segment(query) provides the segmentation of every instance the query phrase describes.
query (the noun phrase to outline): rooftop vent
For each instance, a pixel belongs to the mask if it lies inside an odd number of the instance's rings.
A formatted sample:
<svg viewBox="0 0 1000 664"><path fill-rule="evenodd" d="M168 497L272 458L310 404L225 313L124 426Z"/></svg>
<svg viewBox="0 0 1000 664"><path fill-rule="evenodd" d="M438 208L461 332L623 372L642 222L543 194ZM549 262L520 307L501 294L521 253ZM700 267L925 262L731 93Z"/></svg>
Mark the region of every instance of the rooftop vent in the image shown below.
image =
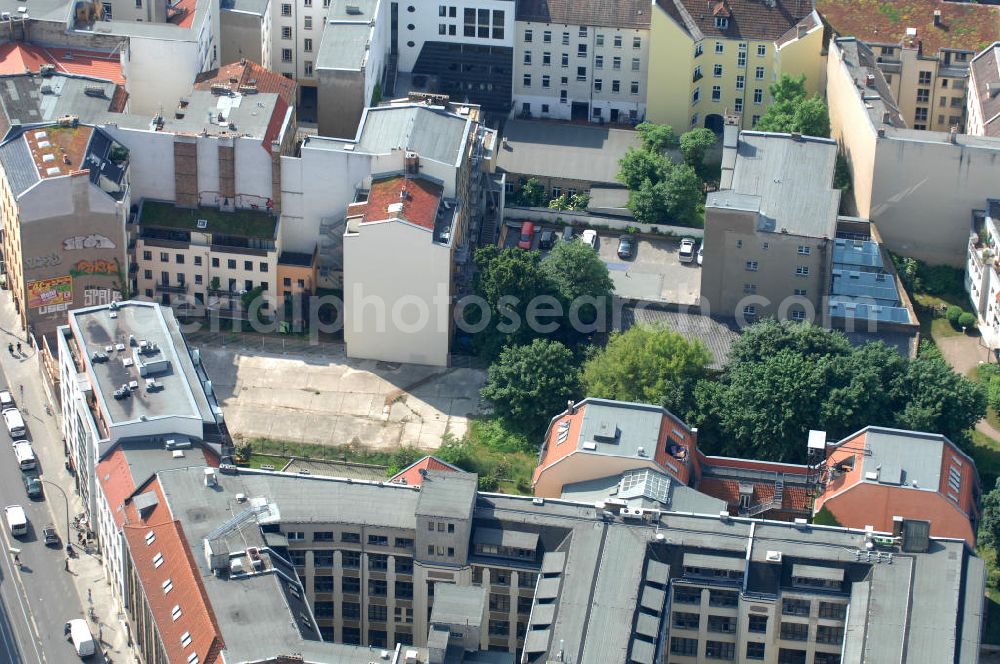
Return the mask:
<svg viewBox="0 0 1000 664"><path fill-rule="evenodd" d="M217 486L217 481L216 470L213 468L204 468L204 481L206 487L213 487Z"/></svg>
<svg viewBox="0 0 1000 664"><path fill-rule="evenodd" d="M349 5L351 4L345 6L345 10L346 14L351 15L358 15L362 14L360 6L356 5Z"/></svg>
<svg viewBox="0 0 1000 664"><path fill-rule="evenodd" d="M935 10L934 13L933 23L935 27L942 27L942 14L941 10Z"/></svg>
<svg viewBox="0 0 1000 664"><path fill-rule="evenodd" d="M780 563L782 560L782 552L780 551L770 550L766 552L765 561L770 562Z"/></svg>
<svg viewBox="0 0 1000 664"><path fill-rule="evenodd" d="M95 85L89 85L84 87L84 93L86 96L98 98L105 98L105 90L103 86Z"/></svg>

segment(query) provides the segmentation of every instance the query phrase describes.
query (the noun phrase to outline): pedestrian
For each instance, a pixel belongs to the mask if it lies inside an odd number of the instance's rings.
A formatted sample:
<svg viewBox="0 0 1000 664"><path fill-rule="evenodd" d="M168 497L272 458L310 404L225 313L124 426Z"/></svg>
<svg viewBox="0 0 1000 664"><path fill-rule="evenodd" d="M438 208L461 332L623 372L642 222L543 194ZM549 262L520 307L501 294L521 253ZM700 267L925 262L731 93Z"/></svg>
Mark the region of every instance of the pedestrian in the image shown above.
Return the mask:
<svg viewBox="0 0 1000 664"><path fill-rule="evenodd" d="M12 343L9 343L8 346L8 350L9 352L13 357L14 353L14 347Z"/></svg>
<svg viewBox="0 0 1000 664"><path fill-rule="evenodd" d="M88 596L88 603L92 603L92 594L91 589L88 588L88 592L87 590Z"/></svg>
<svg viewBox="0 0 1000 664"><path fill-rule="evenodd" d="M16 348L18 354L22 354L22 346L21 342L17 342L16 347Z"/></svg>

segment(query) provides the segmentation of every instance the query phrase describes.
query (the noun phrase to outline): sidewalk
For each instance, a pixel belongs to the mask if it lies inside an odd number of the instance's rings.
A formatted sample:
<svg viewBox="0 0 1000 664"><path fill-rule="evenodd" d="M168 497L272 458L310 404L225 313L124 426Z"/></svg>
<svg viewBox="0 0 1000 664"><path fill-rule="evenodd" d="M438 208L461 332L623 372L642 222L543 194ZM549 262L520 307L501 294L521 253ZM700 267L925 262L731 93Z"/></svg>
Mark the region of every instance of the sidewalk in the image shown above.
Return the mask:
<svg viewBox="0 0 1000 664"><path fill-rule="evenodd" d="M25 334L18 329L19 325L10 292L0 290L0 345L4 346L0 361L11 392L20 407L30 431L34 450L42 465L45 480L55 483L64 491L69 503L70 518L83 512L83 504L75 489L74 481L66 469L60 410L52 395L48 393L37 349L30 348ZM70 562L70 569L84 617L92 607L95 619L90 621L94 637L103 639L102 645L111 661L118 663L136 661L129 645L124 614L117 612L111 588L105 579L102 563L98 556L85 552L73 542L77 554ZM53 523L57 524L61 539L65 537L64 529L60 524L66 524L65 501L56 491L47 491L46 499ZM5 349L6 344L22 342L22 357L12 357ZM46 413L46 406L51 410L51 416ZM23 385L23 396L18 387Z"/></svg>

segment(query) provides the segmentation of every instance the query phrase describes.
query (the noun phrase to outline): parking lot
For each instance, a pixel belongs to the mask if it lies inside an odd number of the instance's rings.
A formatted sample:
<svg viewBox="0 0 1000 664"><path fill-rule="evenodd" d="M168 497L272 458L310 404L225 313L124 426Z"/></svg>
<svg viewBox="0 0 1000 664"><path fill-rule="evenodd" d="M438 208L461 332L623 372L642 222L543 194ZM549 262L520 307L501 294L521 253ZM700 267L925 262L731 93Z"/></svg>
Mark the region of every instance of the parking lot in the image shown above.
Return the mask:
<svg viewBox="0 0 1000 664"><path fill-rule="evenodd" d="M682 263L679 258L680 239L638 236L637 247L631 259L622 259L617 254L618 242L621 232L599 231L598 252L600 257L607 265L619 297L635 300L693 305L698 303L700 296L701 269L696 262ZM555 231L556 238L562 236L562 227L539 225L536 229L532 248L537 250L541 231L548 229ZM505 247L517 247L519 234L517 225L511 225L504 244ZM579 239L582 229L578 229L575 237Z"/></svg>

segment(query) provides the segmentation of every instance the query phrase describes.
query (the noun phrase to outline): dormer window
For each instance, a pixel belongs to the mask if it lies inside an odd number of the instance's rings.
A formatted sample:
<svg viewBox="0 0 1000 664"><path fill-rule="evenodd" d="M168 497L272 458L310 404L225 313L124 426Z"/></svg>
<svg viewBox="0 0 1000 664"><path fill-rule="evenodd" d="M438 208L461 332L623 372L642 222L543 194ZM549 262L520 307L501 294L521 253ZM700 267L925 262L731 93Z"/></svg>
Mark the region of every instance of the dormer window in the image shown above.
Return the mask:
<svg viewBox="0 0 1000 664"><path fill-rule="evenodd" d="M722 30L726 30L728 27L728 17L718 16L715 19L715 28Z"/></svg>

